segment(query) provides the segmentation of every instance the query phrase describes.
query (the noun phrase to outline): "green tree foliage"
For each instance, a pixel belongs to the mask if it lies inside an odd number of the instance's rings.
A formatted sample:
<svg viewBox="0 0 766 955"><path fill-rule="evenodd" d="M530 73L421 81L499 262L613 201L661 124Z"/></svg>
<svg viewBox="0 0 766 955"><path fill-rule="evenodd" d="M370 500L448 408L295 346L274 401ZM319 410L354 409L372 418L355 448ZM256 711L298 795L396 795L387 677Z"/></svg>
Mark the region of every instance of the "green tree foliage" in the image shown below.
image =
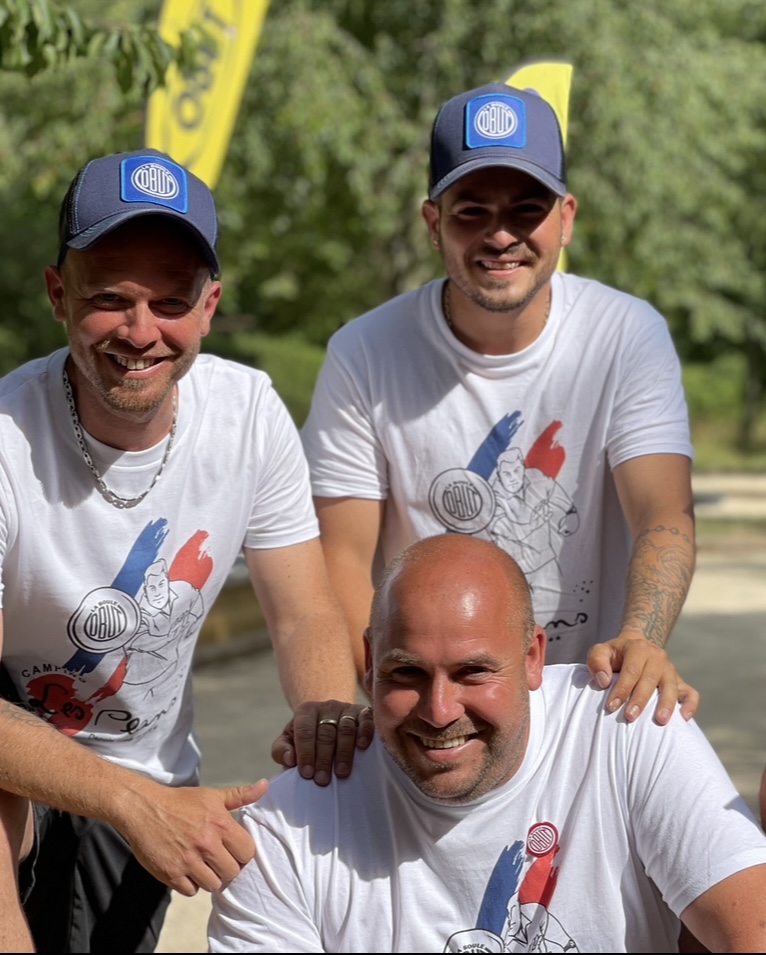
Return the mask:
<svg viewBox="0 0 766 955"><path fill-rule="evenodd" d="M763 216L766 137L763 90L766 77L766 7L751 0L650 0L638 6L619 0L519 0L369 3L364 0L285 0L271 7L219 191L227 217L223 237L232 311L256 315L259 328L276 333L299 327L317 342L350 317L439 272L417 210L425 192L429 127L438 104L450 94L491 79L504 79L523 61L560 58L574 64L568 145L571 187L581 204L568 267L649 299L667 316L683 358L705 360L726 349L749 354L748 393L757 402L766 353L766 221Z"/></svg>
<svg viewBox="0 0 766 955"><path fill-rule="evenodd" d="M568 141L569 181L580 205L568 267L649 299L667 316L683 359L706 361L727 350L743 359L751 411L743 417L743 440L751 431L766 363L766 163L766 105L766 5L757 0L538 0L533 5L516 0L387 0L281 0L270 4L217 193L221 215L221 250L226 288L217 331L239 342L234 333L299 334L319 346L343 321L441 272L418 211L426 190L428 133L439 102L462 89L507 76L523 61L560 58L574 65ZM47 349L59 333L49 319L39 274L53 253L57 202L75 169L92 154L140 146L143 133L142 86L151 72L139 74L126 97L114 69L113 38L128 22L136 37L148 36L159 12L160 0L71 0L68 6L93 33L85 56L71 56L80 35L61 18L49 44L51 67L33 76L0 72L0 197L6 214L0 236L0 276L8 307L0 331L0 370ZM0 10L55 8L52 3L0 0ZM150 42L137 43L151 59Z"/></svg>
<svg viewBox="0 0 766 955"><path fill-rule="evenodd" d="M112 62L122 93L139 90L146 95L162 83L168 66L174 62L183 68L190 68L194 63L195 40L190 30L183 34L177 47L168 44L159 35L154 25L128 23L118 27L101 25L85 19L72 7L45 0L0 0L0 69L32 76L79 58L102 58Z"/></svg>

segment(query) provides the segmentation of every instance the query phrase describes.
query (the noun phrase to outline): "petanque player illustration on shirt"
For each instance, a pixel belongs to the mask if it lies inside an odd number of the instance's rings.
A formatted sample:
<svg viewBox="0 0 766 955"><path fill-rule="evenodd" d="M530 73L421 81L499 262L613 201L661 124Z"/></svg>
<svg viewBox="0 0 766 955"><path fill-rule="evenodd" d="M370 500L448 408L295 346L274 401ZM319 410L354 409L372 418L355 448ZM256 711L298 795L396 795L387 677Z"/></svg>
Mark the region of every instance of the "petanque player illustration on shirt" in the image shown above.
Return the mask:
<svg viewBox="0 0 766 955"><path fill-rule="evenodd" d="M89 589L67 622L67 633L71 654L65 659L36 660L20 667L29 708L70 736L126 733L135 741L173 713L180 702L197 634L204 618L205 602L201 592L213 569L213 560L206 551L207 532L197 531L178 550L170 562L158 555L168 534L167 521L149 522L139 536L111 585ZM154 709L146 712L147 696L155 699ZM134 706L140 700L140 719Z"/></svg>
<svg viewBox="0 0 766 955"><path fill-rule="evenodd" d="M589 581L576 579L569 593L560 560L565 543L580 528L580 515L572 497L558 478L566 459L566 449L559 440L563 422L553 420L532 441L527 453L519 445L524 433L524 419L520 410L503 416L492 428L467 465L442 471L431 483L428 498L432 513L447 531L469 534L493 541L515 559L525 572L551 638L582 629L592 616ZM575 540L568 553L578 552Z"/></svg>
<svg viewBox="0 0 766 955"><path fill-rule="evenodd" d="M443 951L452 953L493 952L580 952L579 948L550 910L550 904L555 892L558 870L554 862L560 848L557 828L551 822L541 822L530 826L525 843L518 841L501 852L488 881L475 928L457 932L450 936Z"/></svg>

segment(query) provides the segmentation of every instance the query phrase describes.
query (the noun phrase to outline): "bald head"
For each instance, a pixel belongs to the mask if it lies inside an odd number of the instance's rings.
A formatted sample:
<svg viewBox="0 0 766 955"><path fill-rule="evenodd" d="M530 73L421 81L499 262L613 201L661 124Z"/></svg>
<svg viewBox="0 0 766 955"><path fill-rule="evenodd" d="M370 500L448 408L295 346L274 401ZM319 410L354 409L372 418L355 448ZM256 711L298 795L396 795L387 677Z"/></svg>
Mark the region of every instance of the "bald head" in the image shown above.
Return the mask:
<svg viewBox="0 0 766 955"><path fill-rule="evenodd" d="M388 567L375 595L366 645L365 687L370 695L378 738L399 766L427 796L453 804L468 802L511 779L523 760L528 738L530 717L529 693L541 685L546 633L533 623L529 589L519 565L495 544L459 534L446 534L421 540L403 551Z"/></svg>
<svg viewBox="0 0 766 955"><path fill-rule="evenodd" d="M466 535L456 534L444 534L418 540L398 554L387 566L373 597L370 625L370 639L383 630L398 601L391 599L394 594L414 592L420 600L453 600L464 605L467 599L474 604L481 592L492 593L496 599L501 594L505 595L503 621L511 632L519 632L524 635L523 650L527 649L535 625L529 586L521 568L506 552L493 543Z"/></svg>

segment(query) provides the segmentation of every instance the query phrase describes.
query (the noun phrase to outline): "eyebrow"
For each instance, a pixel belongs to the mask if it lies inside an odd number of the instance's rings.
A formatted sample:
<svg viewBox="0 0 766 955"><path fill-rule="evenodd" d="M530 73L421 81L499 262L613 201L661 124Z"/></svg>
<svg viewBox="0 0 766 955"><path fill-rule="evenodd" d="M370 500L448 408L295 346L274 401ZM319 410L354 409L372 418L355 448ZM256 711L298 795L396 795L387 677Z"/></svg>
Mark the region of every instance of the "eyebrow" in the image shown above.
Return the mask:
<svg viewBox="0 0 766 955"><path fill-rule="evenodd" d="M380 663L399 663L407 665L419 665L421 661L417 656L400 649L394 649L385 654Z"/></svg>
<svg viewBox="0 0 766 955"><path fill-rule="evenodd" d="M394 663L410 666L422 666L421 657L398 648L390 651L380 660L380 665ZM466 666L484 666L497 667L501 666L501 661L489 653L480 653L470 657L449 663L450 668Z"/></svg>

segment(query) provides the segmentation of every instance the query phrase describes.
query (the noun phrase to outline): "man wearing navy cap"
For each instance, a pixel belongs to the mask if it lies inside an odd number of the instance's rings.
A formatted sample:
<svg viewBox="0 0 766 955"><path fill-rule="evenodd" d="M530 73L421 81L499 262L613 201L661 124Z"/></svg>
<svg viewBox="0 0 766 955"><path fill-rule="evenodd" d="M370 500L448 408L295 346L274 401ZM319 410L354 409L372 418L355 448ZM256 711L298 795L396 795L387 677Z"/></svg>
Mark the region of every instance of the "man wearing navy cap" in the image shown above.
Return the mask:
<svg viewBox="0 0 766 955"><path fill-rule="evenodd" d="M287 411L262 372L199 352L221 296L215 202L206 184L162 153L146 150L97 158L78 172L61 207L58 263L44 273L54 316L65 325L69 345L0 379L0 734L0 951L153 952L172 887L186 895L217 888L253 856L254 844L229 811L262 795L265 782L217 790L198 787L199 752L192 728L191 661L200 628L239 553L243 554L272 638L288 703L323 721L315 768L328 767L334 745L353 751L357 717L355 672L342 615L329 588L300 440Z"/></svg>
<svg viewBox="0 0 766 955"><path fill-rule="evenodd" d="M347 324L332 337L303 433L328 569L350 625L358 673L363 673L362 638L378 568L411 542L441 532L468 534L497 542L527 571L537 618L547 633L549 662L586 662L600 687L609 689L609 713L624 707L626 718L633 721L660 687L655 719L666 724L679 698L685 719L695 713L699 694L680 679L663 649L689 590L695 557L690 434L679 364L665 320L646 302L588 279L556 271L561 251L572 239L577 202L567 190L564 147L555 111L536 92L494 83L458 94L441 106L432 128L428 196L421 207L431 242L441 255L446 277L404 294Z"/></svg>

